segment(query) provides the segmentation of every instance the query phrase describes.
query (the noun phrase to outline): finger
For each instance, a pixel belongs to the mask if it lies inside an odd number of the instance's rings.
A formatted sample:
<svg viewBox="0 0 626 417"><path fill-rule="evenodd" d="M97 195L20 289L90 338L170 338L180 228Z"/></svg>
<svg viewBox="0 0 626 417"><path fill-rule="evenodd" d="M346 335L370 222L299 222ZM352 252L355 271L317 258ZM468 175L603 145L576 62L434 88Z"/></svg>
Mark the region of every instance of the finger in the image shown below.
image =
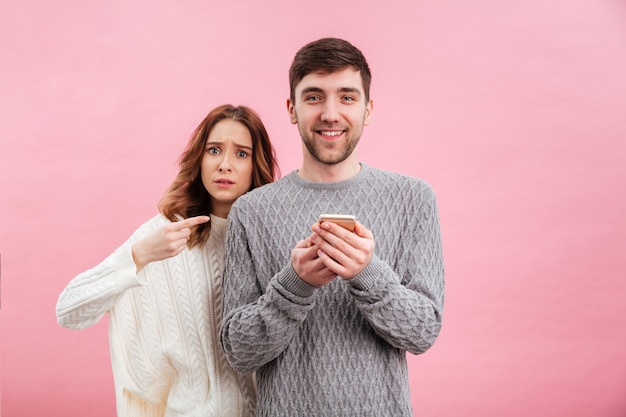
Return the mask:
<svg viewBox="0 0 626 417"><path fill-rule="evenodd" d="M320 245L317 254L318 257L325 259L318 254L320 253L324 254L327 258L332 260L336 264L345 266L351 261L352 251L347 251L342 248L338 248L327 243L323 245Z"/></svg>
<svg viewBox="0 0 626 417"><path fill-rule="evenodd" d="M374 239L373 234L372 232L360 223L356 221L355 226L355 232L358 236L369 239L373 240Z"/></svg>
<svg viewBox="0 0 626 417"><path fill-rule="evenodd" d="M335 278L338 274L335 272L331 270L325 265L322 264L322 268L316 272L323 279L327 280L331 280Z"/></svg>
<svg viewBox="0 0 626 417"><path fill-rule="evenodd" d="M308 238L306 239L305 239L298 241L295 247L295 248L299 248L303 249L308 248L311 246L310 239Z"/></svg>
<svg viewBox="0 0 626 417"><path fill-rule="evenodd" d="M324 251L320 249L317 253L319 261L323 264L324 268L326 268L329 272L331 274L342 276L346 273L347 269L339 262Z"/></svg>
<svg viewBox="0 0 626 417"><path fill-rule="evenodd" d="M312 236L312 240L315 245L329 254L334 257L337 252L340 252L349 255L354 248L359 243L355 241L358 236L353 233L344 230L342 231L338 229L339 235L333 233L328 231L320 230L319 235ZM335 227L342 229L341 227L335 225Z"/></svg>
<svg viewBox="0 0 626 417"><path fill-rule="evenodd" d="M179 231L179 240L184 240L185 242L189 240L191 235L191 229L187 228L186 228Z"/></svg>
<svg viewBox="0 0 626 417"><path fill-rule="evenodd" d="M314 232L332 244L339 241L347 241L351 239L355 234L338 225L331 222L323 222L315 224L312 228ZM335 237L336 239L331 238Z"/></svg>
<svg viewBox="0 0 626 417"><path fill-rule="evenodd" d="M181 230L185 228L190 228L210 221L210 216L195 216L173 223L174 230Z"/></svg>
<svg viewBox="0 0 626 417"><path fill-rule="evenodd" d="M309 243L308 242L308 246L304 247L302 250L302 259L306 261L313 261L317 259L317 255L318 247L315 246Z"/></svg>

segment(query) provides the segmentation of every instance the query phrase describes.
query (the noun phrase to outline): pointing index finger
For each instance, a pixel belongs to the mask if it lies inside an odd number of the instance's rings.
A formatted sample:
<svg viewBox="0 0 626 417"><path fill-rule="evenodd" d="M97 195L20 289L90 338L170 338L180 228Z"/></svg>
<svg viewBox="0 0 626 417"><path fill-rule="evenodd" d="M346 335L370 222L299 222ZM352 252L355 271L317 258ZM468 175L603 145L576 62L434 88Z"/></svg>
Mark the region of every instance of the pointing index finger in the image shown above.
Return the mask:
<svg viewBox="0 0 626 417"><path fill-rule="evenodd" d="M194 216L196 217L191 217L177 222L175 223L177 227L175 227L179 230L186 228L190 228L197 225L205 223L211 220L209 216Z"/></svg>

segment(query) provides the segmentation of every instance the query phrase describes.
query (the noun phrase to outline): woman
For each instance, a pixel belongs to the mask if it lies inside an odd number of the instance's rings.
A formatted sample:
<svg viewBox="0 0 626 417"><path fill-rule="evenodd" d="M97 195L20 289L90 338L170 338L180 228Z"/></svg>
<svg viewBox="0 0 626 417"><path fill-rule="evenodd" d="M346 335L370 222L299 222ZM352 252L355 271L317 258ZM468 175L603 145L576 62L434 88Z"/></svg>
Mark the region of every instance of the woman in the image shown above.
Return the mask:
<svg viewBox="0 0 626 417"><path fill-rule="evenodd" d="M251 416L254 411L256 396L253 376L238 374L229 366L221 350L218 335L221 318L221 289L226 221L231 205L241 195L254 188L273 181L278 172L274 150L262 121L254 111L244 106L223 105L212 110L196 129L180 159L179 173L159 204L160 213L141 226L126 242L100 264L74 278L60 295L56 310L59 325L74 329L82 329L97 323L108 311L111 355L115 385L118 416Z"/></svg>

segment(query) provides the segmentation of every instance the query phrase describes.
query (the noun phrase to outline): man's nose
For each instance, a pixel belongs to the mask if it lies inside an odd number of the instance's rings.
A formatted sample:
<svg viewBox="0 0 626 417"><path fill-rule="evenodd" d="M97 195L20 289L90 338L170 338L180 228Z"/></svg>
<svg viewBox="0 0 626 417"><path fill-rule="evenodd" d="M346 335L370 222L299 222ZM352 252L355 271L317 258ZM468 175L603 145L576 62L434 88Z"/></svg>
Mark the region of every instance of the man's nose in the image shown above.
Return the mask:
<svg viewBox="0 0 626 417"><path fill-rule="evenodd" d="M324 103L324 108L321 117L323 121L328 122L334 122L339 120L338 104L331 100L329 100Z"/></svg>

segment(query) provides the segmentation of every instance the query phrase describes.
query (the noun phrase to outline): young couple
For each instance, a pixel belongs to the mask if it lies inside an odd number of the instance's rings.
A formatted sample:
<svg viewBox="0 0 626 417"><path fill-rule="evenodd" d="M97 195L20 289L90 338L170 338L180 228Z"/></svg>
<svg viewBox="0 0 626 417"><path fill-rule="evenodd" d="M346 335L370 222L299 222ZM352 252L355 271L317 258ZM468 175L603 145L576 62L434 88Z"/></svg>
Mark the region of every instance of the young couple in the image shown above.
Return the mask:
<svg viewBox="0 0 626 417"><path fill-rule="evenodd" d="M213 110L197 128L180 160L180 172L160 203L160 214L141 226L128 241L96 267L75 277L59 296L57 315L60 325L78 329L95 324L107 311L110 315L110 344L119 416L412 416L405 352L423 353L433 344L441 328L444 293L443 264L437 206L433 190L421 180L376 169L359 162L355 149L374 108L369 93L372 74L360 50L342 39L326 38L307 44L297 52L290 70L290 96L286 103L291 122L297 125L303 144L302 168L273 183L278 171L272 146L260 118L248 107L221 106ZM335 224L316 220L321 213L353 214L358 220L353 232Z"/></svg>

